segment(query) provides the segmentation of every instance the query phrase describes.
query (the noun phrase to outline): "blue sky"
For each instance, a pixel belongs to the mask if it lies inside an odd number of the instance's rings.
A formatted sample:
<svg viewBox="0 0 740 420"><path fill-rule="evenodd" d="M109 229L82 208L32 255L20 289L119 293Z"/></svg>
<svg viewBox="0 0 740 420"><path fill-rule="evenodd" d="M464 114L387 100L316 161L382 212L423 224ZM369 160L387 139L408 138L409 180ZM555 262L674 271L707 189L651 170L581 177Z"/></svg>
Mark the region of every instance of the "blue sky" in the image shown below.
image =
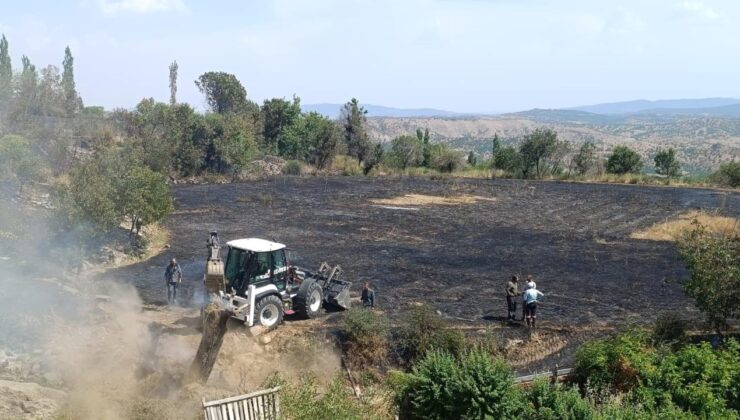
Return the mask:
<svg viewBox="0 0 740 420"><path fill-rule="evenodd" d="M180 69L178 98L202 109L204 102L193 82L200 73L213 70L235 73L253 100L299 95L304 103L342 102L356 96L361 102L399 107L431 107L463 112L482 112L571 106L623 100L740 96L740 0L371 0L226 0L222 1L168 0L62 0L46 1L3 2L0 14L0 31L8 36L14 68L25 53L38 68L51 63L60 66L65 45L73 48L77 85L87 105L132 106L145 97L168 100L168 63L177 59Z"/></svg>

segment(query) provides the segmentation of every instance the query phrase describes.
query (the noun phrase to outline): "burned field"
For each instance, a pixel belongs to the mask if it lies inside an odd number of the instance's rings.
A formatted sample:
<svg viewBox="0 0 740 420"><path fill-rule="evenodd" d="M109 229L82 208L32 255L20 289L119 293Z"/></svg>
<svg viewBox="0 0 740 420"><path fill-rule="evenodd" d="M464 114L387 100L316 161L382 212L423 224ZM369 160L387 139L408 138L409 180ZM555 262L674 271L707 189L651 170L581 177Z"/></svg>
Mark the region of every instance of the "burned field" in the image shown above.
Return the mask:
<svg viewBox="0 0 740 420"><path fill-rule="evenodd" d="M288 244L295 263L313 270L323 261L341 265L358 292L363 281L371 281L376 289L380 306L394 318L413 302L426 302L452 319L480 323L501 318L505 312L503 285L511 273L532 274L546 297L539 311L542 324L594 327L652 320L661 310L694 311L691 301L684 296L677 281L687 276L670 242L630 239L630 233L693 210L720 211L732 217L740 216L740 194L712 190L500 180L432 180L420 178L319 178L282 177L245 184L179 186L173 189L177 208L167 225L171 231L171 248L150 261L112 271L118 279L135 282L143 298L153 304L167 298L161 273L169 257L177 257L184 271L183 304L198 305L203 295L202 275L206 255L205 242L209 229L218 229L223 241L243 237L261 237Z"/></svg>

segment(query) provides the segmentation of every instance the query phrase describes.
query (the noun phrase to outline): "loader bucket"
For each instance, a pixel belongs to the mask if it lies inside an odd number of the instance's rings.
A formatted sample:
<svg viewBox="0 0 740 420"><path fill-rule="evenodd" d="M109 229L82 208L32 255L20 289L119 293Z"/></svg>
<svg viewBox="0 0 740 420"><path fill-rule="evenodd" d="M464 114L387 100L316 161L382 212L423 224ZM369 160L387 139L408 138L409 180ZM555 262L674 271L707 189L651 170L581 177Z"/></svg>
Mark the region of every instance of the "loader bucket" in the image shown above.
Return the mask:
<svg viewBox="0 0 740 420"><path fill-rule="evenodd" d="M350 308L350 295L349 291L351 286L351 282L337 279L330 279L324 290L324 299L325 303L347 310Z"/></svg>

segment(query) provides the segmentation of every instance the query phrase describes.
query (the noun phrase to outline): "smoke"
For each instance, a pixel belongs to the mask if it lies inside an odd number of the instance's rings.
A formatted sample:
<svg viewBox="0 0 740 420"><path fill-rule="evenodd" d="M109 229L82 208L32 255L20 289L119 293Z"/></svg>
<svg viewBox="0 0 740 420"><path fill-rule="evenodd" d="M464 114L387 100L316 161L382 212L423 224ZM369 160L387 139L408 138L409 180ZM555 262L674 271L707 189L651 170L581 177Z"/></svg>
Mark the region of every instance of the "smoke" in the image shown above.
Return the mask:
<svg viewBox="0 0 740 420"><path fill-rule="evenodd" d="M7 205L0 204L0 252L0 382L0 417L33 416L47 418L59 414L78 419L192 418L198 415L201 398L218 398L256 390L275 371L290 379L307 370L327 383L340 370L340 355L331 337L316 337L305 324L288 322L273 332L257 336L242 324L232 320L213 373L206 385L183 385L183 379L192 361L201 338L198 329L201 321L198 307L158 306L144 304L133 284L108 279L103 275L88 275L86 260L95 259L95 247L82 247L76 231L60 234L46 216L14 203ZM44 395L44 403L35 408L29 401L37 400ZM203 296L194 292L194 303L199 304ZM36 384L31 396L28 384ZM16 407L17 411L3 411L6 407Z"/></svg>

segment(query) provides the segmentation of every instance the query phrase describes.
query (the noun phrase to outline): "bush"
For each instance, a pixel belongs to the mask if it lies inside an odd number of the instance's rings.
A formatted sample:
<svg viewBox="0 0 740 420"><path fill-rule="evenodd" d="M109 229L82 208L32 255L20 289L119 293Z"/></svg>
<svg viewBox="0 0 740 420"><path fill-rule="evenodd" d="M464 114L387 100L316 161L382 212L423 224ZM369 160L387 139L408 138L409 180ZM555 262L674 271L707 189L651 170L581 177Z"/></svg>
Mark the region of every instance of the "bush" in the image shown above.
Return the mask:
<svg viewBox="0 0 740 420"><path fill-rule="evenodd" d="M292 175L296 176L301 175L303 171L303 167L300 161L294 160L288 160L282 169L282 174L287 175Z"/></svg>
<svg viewBox="0 0 740 420"><path fill-rule="evenodd" d="M623 392L632 390L654 370L656 356L654 349L650 348L644 333L635 331L625 333L609 339L594 341L586 344L579 349L576 355L575 375L579 384L584 387L588 386L599 395L609 391Z"/></svg>
<svg viewBox="0 0 740 420"><path fill-rule="evenodd" d="M443 173L451 173L459 169L464 166L464 160L462 154L459 152L448 148L441 145L434 145L437 146L441 146L443 147L437 147L433 149L431 159L431 167Z"/></svg>
<svg viewBox="0 0 740 420"><path fill-rule="evenodd" d="M493 360L484 352L474 351L467 353L460 361L445 351L432 350L414 368L405 391L410 402L411 414L418 418L431 419L454 419L503 418L519 417L525 408L523 401L512 386L513 382L510 370L502 360Z"/></svg>
<svg viewBox="0 0 740 420"><path fill-rule="evenodd" d="M355 419L359 420L370 419L378 419L387 417L388 413L376 413L374 408L363 402L356 399L339 376L332 381L327 389L320 389L317 379L313 376L304 374L295 382L288 382L278 376L270 377L263 386L267 388L275 386L281 386L280 394L281 402L281 414L284 418L298 420L314 420Z"/></svg>
<svg viewBox="0 0 740 420"><path fill-rule="evenodd" d="M676 157L675 150L671 148L667 150L659 150L654 158L655 167L658 174L665 175L669 177L674 177L680 174L680 164Z"/></svg>
<svg viewBox="0 0 740 420"><path fill-rule="evenodd" d="M413 306L403 319L398 335L399 347L402 357L406 363L411 364L417 360L424 357L427 352L433 349L442 350L456 357L461 356L465 348L465 335L458 330L447 329L449 324L435 313L431 307L424 305L419 306Z"/></svg>
<svg viewBox="0 0 740 420"><path fill-rule="evenodd" d="M344 320L343 331L347 356L353 366L360 368L376 365L387 357L388 349L388 326L385 319L382 316L364 308L355 308L348 311Z"/></svg>
<svg viewBox="0 0 740 420"><path fill-rule="evenodd" d="M616 146L612 154L607 161L607 172L615 174L638 173L642 168L643 163L639 154L633 150L625 146Z"/></svg>
<svg viewBox="0 0 740 420"><path fill-rule="evenodd" d="M721 165L719 170L712 174L710 178L715 183L733 188L740 188L740 161L733 161Z"/></svg>
<svg viewBox="0 0 740 420"><path fill-rule="evenodd" d="M661 341L682 341L685 337L686 322L680 317L678 313L672 312L666 312L658 315L655 324L653 335L654 339Z"/></svg>
<svg viewBox="0 0 740 420"><path fill-rule="evenodd" d="M553 386L546 380L542 380L534 383L528 391L526 395L527 399L532 407L534 412L532 417L545 420L569 419L580 420L593 419L596 415L596 409L592 403L587 399L582 398L578 390L571 388L567 388L560 384Z"/></svg>
<svg viewBox="0 0 740 420"><path fill-rule="evenodd" d="M740 282L740 237L733 234L713 234L700 224L696 223L694 228L684 234L679 240L677 244L680 256L691 272L691 276L683 285L685 292L694 299L697 306L707 317L712 326L719 332L728 326L727 320L740 317Z"/></svg>

